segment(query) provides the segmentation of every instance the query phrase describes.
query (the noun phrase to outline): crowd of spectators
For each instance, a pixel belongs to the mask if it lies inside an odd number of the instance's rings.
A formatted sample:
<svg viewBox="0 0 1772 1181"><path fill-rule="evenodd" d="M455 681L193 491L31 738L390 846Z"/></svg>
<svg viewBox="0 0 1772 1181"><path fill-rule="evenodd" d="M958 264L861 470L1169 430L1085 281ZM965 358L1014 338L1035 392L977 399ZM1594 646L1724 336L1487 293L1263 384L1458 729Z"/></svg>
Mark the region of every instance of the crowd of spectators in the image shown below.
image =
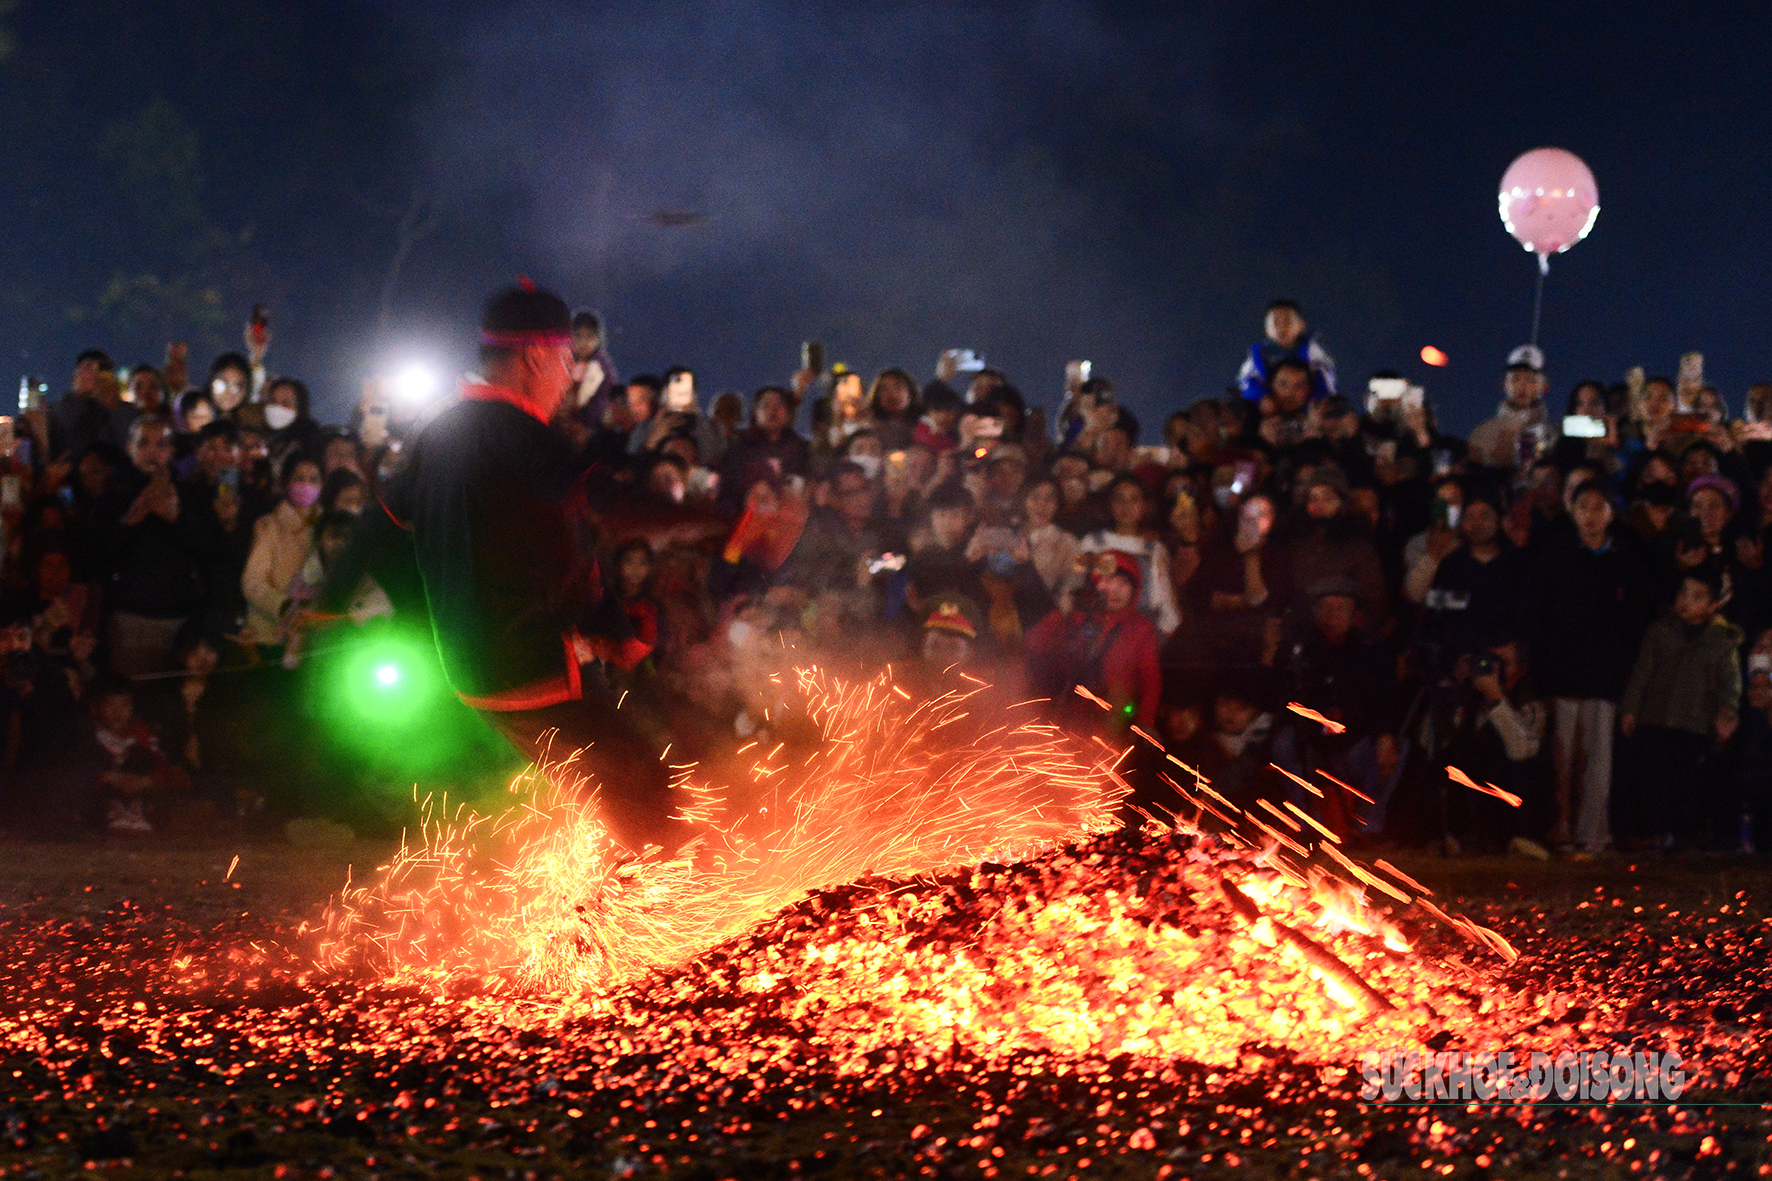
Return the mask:
<svg viewBox="0 0 1772 1181"><path fill-rule="evenodd" d="M585 373L558 425L584 457L591 543L647 654L635 669L608 671L662 753L711 760L769 730L784 667L811 661L852 677L890 670L907 690L1048 699L1067 724L1127 748L1133 808L1177 807L1173 780L1197 774L1238 805L1291 800L1350 842L1586 858L1617 849L1750 851L1772 782L1772 384L1751 387L1740 419L1690 360L1673 380L1633 370L1622 383L1580 380L1554 408L1542 353L1524 345L1498 364L1500 405L1466 440L1442 431L1425 391L1387 372L1350 397L1296 304L1278 300L1227 389L1145 425L1087 362L1071 362L1051 399L1032 398L969 351L943 352L929 382L893 367L866 379L809 347L789 381L707 398L690 367L621 378L592 313L575 318L573 347ZM0 523L4 529L4 780L11 816L120 832L148 831L191 800L212 808L324 809L325 764L296 695L304 662L343 630L425 615L411 568L376 569L357 589L344 622L310 609L415 423L372 382L346 425L322 426L300 380L267 374L261 329L194 383L180 351L123 373L99 350L80 355L67 393L22 411L0 443ZM1315 797L1297 781L1319 771L1354 789ZM1446 767L1522 800L1518 808L1452 781Z"/></svg>

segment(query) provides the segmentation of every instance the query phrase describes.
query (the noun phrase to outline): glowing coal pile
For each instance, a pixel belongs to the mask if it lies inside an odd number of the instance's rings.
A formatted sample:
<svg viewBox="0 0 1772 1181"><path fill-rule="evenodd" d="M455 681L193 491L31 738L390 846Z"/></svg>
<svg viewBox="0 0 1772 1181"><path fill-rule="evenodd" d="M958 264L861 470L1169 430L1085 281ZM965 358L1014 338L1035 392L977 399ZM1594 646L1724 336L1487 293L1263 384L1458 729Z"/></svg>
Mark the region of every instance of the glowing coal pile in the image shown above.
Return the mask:
<svg viewBox="0 0 1772 1181"><path fill-rule="evenodd" d="M1109 831L1122 790L1109 747L1091 763L1030 707L984 707L985 694L951 694L920 705L884 677L854 686L805 670L792 682L803 739L751 744L744 790L719 793L682 775L709 843L692 857L666 862L618 862L577 785L540 772L513 785L517 800L501 817L443 810L368 886L348 890L331 911L322 962L399 983L582 1000L639 1021L655 1019L660 995L693 1026L712 1003L743 1025L784 1018L818 1030L839 1069L863 1069L877 1050L905 1046L991 1057L1028 1052L1232 1064L1249 1044L1286 1048L1305 1060L1342 1061L1365 1046L1396 1045L1438 1035L1491 1040L1508 1023L1462 960L1419 957L1399 924L1410 915L1457 930L1483 954L1515 958L1502 937L1439 908L1400 870L1360 864L1339 850L1336 836L1301 809L1268 806L1272 823L1242 813L1199 778L1181 793L1199 805L1195 817L1060 853L1060 845ZM975 873L967 866L1019 862L1017 868Z"/></svg>
<svg viewBox="0 0 1772 1181"><path fill-rule="evenodd" d="M816 895L675 973L607 1000L613 1013L656 1021L662 998L674 998L685 1024L764 1028L779 1022L816 1030L821 1050L840 1074L876 1070L881 1053L906 1053L916 1066L955 1052L987 1061L1036 1053L1060 1060L1134 1058L1234 1066L1252 1046L1287 1050L1298 1062L1348 1062L1366 1047L1412 1045L1449 1035L1459 1044L1494 1044L1539 1016L1535 1002L1500 990L1466 966L1419 957L1387 915L1366 906L1358 891L1324 876L1302 890L1251 855L1152 827L1145 835L1108 838L1019 866L999 866L909 882L876 881Z"/></svg>
<svg viewBox="0 0 1772 1181"><path fill-rule="evenodd" d="M691 800L690 815L706 834L701 845L679 861L632 863L617 858L569 766L538 769L512 785L513 805L496 817L441 803L427 815L418 843L403 847L371 884L347 889L330 912L322 961L332 968L363 968L398 981L446 984L473 977L494 988L561 993L618 981L650 968L677 963L817 889L873 875L900 876L982 861L1028 856L1112 827L1122 787L1111 773L1112 751L1089 757L1037 713L1038 702L982 709L975 693L953 693L919 704L884 676L855 686L807 670L789 686L797 706L782 728L804 736L746 746L741 786L714 790L683 767L678 780Z"/></svg>

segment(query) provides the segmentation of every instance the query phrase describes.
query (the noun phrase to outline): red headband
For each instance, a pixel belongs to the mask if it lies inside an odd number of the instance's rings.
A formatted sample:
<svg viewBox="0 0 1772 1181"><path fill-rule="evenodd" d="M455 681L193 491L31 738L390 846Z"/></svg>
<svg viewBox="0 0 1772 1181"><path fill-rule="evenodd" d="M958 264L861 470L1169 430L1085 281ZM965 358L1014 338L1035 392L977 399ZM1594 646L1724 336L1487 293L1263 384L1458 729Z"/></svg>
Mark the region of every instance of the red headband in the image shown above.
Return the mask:
<svg viewBox="0 0 1772 1181"><path fill-rule="evenodd" d="M482 344L497 348L518 349L530 346L551 347L568 346L573 342L570 332L547 330L498 332L486 331L482 332Z"/></svg>

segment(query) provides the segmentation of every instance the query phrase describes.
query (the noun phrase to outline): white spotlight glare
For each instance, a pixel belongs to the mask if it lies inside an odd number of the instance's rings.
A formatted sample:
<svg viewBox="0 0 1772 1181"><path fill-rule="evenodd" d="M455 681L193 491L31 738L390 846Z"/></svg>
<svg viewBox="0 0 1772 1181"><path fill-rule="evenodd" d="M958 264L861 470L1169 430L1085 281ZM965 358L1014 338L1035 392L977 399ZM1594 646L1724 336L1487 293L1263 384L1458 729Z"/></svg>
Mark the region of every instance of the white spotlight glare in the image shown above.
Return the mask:
<svg viewBox="0 0 1772 1181"><path fill-rule="evenodd" d="M410 404L425 403L435 396L439 388L439 380L434 371L422 365L414 363L403 368L392 378L392 387L397 397Z"/></svg>

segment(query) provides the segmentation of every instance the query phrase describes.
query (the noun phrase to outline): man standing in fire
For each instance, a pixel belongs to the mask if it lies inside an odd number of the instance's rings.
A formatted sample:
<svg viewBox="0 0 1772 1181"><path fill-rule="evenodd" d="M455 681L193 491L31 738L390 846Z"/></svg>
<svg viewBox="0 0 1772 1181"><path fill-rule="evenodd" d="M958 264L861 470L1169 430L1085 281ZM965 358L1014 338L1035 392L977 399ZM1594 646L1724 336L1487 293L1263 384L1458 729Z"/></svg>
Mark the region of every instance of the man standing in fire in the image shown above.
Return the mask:
<svg viewBox="0 0 1772 1181"><path fill-rule="evenodd" d="M411 533L445 675L458 695L526 756L560 760L576 751L597 781L597 811L616 842L639 855L654 847L673 853L687 842L690 827L677 816L667 768L593 672L597 659L623 666L642 655L617 598L606 588L593 556L580 544L575 519L583 503L582 469L564 435L551 426L583 374L572 352L571 313L562 299L525 281L492 297L483 313L479 379L421 431L406 465L380 492L385 517ZM329 589L348 596L356 571L342 571Z"/></svg>

